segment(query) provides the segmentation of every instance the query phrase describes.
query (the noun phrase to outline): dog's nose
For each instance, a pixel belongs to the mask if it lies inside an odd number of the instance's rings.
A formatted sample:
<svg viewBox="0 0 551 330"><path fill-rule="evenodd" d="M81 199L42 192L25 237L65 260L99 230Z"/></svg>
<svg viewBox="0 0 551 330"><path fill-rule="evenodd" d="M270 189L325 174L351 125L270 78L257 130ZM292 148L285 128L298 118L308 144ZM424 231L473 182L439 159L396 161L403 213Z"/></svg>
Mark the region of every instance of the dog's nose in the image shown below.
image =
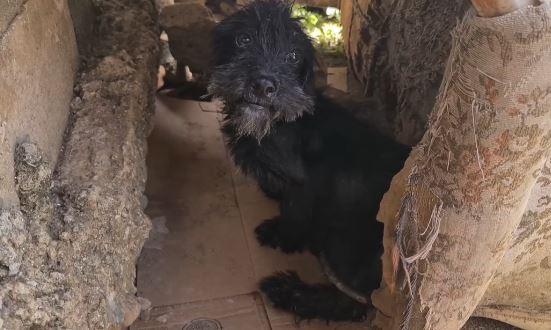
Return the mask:
<svg viewBox="0 0 551 330"><path fill-rule="evenodd" d="M263 78L258 79L255 83L254 87L255 93L258 97L262 97L271 98L275 95L277 91L277 87L276 83L272 80L268 78L263 77Z"/></svg>

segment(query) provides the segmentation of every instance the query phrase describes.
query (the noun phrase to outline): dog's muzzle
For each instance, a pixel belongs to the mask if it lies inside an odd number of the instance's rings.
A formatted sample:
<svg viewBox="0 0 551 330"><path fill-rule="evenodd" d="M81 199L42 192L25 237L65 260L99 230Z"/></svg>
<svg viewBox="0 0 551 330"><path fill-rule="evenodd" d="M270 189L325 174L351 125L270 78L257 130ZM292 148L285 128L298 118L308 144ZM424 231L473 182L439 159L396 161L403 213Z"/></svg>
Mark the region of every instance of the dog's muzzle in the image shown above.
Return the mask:
<svg viewBox="0 0 551 330"><path fill-rule="evenodd" d="M256 97L260 99L270 99L274 98L277 94L278 86L277 82L273 79L268 77L261 77L255 81L252 85L253 92Z"/></svg>
<svg viewBox="0 0 551 330"><path fill-rule="evenodd" d="M261 76L251 81L243 98L243 102L250 104L259 106L265 108L270 108L274 100L278 95L279 88L277 80L268 76Z"/></svg>

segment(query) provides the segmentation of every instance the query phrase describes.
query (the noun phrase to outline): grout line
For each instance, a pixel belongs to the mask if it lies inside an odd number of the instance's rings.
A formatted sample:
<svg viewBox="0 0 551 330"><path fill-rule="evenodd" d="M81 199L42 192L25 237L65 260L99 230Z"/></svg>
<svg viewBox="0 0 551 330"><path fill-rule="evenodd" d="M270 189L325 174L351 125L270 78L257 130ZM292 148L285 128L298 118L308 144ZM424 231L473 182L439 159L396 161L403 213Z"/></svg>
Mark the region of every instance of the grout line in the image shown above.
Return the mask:
<svg viewBox="0 0 551 330"><path fill-rule="evenodd" d="M230 171L230 175L232 188L234 197L234 200L239 212L241 224L241 227L247 249L247 252L252 270L255 286L258 278L258 275L255 268L255 264L253 261L251 246L250 246L246 229L244 217L239 200L235 179L234 171ZM229 162L231 167L235 166L234 165L225 142L221 132L222 127L221 126L221 122L216 118L219 128L219 133L222 139L227 161Z"/></svg>
<svg viewBox="0 0 551 330"><path fill-rule="evenodd" d="M252 252L248 237L246 230L246 226L244 217L239 200L235 179L235 171L231 171L230 176L232 183L232 187L234 195L235 202L238 209L240 215L241 225L250 262L252 269L255 285L258 280L258 275L252 255ZM268 311L267 304L270 304L266 300L263 294L256 290L252 293L256 295L260 301L269 330L273 330L272 320ZM233 162L229 154L229 150L224 142L224 148L226 152L226 158L232 167ZM220 128L221 130L221 123L222 122L218 121Z"/></svg>
<svg viewBox="0 0 551 330"><path fill-rule="evenodd" d="M273 330L267 307L262 294L258 292L254 292L253 295L253 299L254 299L258 309L260 309L261 315L262 318L263 316L263 323L267 323L268 329L266 330Z"/></svg>
<svg viewBox="0 0 551 330"><path fill-rule="evenodd" d="M256 284L258 277L258 275L255 268L255 264L253 260L251 249L249 242L245 224L244 216L241 208L241 204L240 204L234 177L233 170L230 174L235 201L237 207L240 215L241 225L245 241L247 248L247 252L251 264L253 276ZM226 152L227 158L229 158L227 153L227 149Z"/></svg>
<svg viewBox="0 0 551 330"><path fill-rule="evenodd" d="M206 303L215 302L217 301L240 297L253 296L259 292L254 291L253 292L237 294L234 295L217 297L206 299L199 299L186 302L163 305L154 306L151 308L152 310L159 309L165 309L170 307L172 308L176 308L185 306L200 303Z"/></svg>

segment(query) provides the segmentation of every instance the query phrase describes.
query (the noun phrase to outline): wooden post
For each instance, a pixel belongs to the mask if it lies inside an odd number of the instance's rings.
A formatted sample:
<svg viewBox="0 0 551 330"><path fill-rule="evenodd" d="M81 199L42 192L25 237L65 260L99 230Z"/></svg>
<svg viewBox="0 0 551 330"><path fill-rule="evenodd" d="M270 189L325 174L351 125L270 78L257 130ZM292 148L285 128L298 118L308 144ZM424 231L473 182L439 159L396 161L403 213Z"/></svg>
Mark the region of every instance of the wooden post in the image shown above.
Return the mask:
<svg viewBox="0 0 551 330"><path fill-rule="evenodd" d="M493 17L500 16L506 14L523 7L530 5L535 5L540 2L536 0L470 0L480 16L485 17Z"/></svg>

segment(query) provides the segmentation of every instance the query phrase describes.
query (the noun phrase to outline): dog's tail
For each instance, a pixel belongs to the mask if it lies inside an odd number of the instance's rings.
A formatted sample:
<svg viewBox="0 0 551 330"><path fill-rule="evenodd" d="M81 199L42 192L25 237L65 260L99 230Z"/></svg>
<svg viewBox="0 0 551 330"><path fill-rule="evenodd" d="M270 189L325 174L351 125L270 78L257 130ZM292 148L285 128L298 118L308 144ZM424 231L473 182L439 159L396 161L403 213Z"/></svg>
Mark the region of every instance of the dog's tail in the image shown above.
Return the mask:
<svg viewBox="0 0 551 330"><path fill-rule="evenodd" d="M260 288L273 304L277 308L293 313L299 320L320 319L327 321L364 321L367 317L370 305L363 304L351 298L332 284L319 284L311 285L303 282L295 272L289 271L287 272L280 272L263 279L260 284Z"/></svg>

